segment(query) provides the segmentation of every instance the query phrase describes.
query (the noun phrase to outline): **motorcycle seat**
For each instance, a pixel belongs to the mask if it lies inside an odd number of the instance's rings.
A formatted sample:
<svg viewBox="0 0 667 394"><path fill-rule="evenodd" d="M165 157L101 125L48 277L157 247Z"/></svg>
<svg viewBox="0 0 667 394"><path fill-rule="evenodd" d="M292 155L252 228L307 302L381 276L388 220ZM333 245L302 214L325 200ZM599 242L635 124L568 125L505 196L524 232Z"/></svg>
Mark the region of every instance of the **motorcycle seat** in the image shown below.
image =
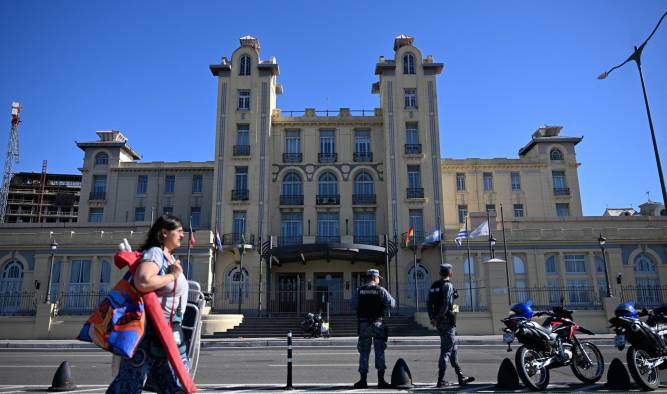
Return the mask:
<svg viewBox="0 0 667 394"><path fill-rule="evenodd" d="M666 318L667 318L667 305L662 304L660 307L653 309L653 314L656 315L660 315Z"/></svg>

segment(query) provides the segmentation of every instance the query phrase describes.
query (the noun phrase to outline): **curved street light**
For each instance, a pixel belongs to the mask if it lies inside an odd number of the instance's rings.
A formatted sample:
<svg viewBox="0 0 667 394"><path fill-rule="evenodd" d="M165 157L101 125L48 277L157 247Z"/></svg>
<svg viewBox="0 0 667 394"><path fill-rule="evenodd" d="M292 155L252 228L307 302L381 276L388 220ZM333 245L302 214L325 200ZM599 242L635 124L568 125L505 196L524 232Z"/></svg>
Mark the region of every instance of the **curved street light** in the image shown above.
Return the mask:
<svg viewBox="0 0 667 394"><path fill-rule="evenodd" d="M49 276L48 274L47 290L44 302L47 303L51 303L52 279L53 269L55 254L58 248L58 244L54 238L50 244L51 256L50 254Z"/></svg>
<svg viewBox="0 0 667 394"><path fill-rule="evenodd" d="M605 277L606 287L607 293L607 297L611 297L612 296L610 283L609 281L607 264L605 251L606 239L601 232L600 235L598 239L598 242L600 247L603 260Z"/></svg>
<svg viewBox="0 0 667 394"><path fill-rule="evenodd" d="M646 40L638 47L634 46L634 52L622 63L600 74L597 78L601 80L604 79L614 70L621 67L630 61L634 61L637 65L640 77L645 105L649 124L658 171L660 181L663 200L663 204L667 204L667 193L659 154L651 115L642 72L641 63L641 55L645 46L653 36L663 20L667 15L666 11L661 17L653 30ZM667 209L663 209L661 212L661 216L667 216Z"/></svg>

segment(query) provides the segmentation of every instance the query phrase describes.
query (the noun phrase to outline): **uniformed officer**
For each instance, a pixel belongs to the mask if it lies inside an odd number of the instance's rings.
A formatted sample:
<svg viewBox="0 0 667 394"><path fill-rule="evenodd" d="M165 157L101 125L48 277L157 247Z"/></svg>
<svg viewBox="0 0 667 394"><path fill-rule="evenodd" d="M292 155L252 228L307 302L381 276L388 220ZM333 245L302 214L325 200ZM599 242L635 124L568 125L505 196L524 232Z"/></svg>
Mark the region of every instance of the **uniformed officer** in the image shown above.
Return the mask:
<svg viewBox="0 0 667 394"><path fill-rule="evenodd" d="M436 327L439 333L441 341L441 349L439 359L439 369L437 383L437 387L444 387L450 385L445 379L445 373L447 366L447 359L448 357L456 373L459 385L465 385L475 380L474 377L465 376L462 372L458 362L457 345L455 336L456 320L456 313L454 305L454 300L457 296L456 291L451 281L453 273L453 268L451 264L441 264L440 271L441 278L433 283L429 291L428 304L428 313L432 325Z"/></svg>
<svg viewBox="0 0 667 394"><path fill-rule="evenodd" d="M367 274L367 283L357 289L355 300L358 320L358 336L359 366L360 380L354 384L354 389L367 388L367 376L371 344L374 344L375 358L375 364L378 374L378 388L388 388L392 387L383 379L386 368L384 355L388 333L383 317L385 310L395 307L395 300L386 289L380 286L381 277L378 269L368 269Z"/></svg>

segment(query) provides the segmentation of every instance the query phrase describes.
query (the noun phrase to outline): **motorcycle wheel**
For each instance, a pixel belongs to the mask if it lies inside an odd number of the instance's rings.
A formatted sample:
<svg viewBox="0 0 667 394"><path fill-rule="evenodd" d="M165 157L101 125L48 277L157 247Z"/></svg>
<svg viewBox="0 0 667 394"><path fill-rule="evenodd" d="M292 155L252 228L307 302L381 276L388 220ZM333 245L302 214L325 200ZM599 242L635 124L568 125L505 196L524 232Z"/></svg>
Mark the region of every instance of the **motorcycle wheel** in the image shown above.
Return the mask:
<svg viewBox="0 0 667 394"><path fill-rule="evenodd" d="M628 368L635 382L644 390L655 390L659 387L660 381L659 372L656 367L651 368L645 365L651 357L645 350L640 349L630 346L627 352L627 360Z"/></svg>
<svg viewBox="0 0 667 394"><path fill-rule="evenodd" d="M540 353L525 346L522 346L516 351L515 362L518 374L522 382L529 388L534 391L540 391L545 390L548 385L550 375L548 369L544 367L538 368L533 365L539 359L543 357Z"/></svg>
<svg viewBox="0 0 667 394"><path fill-rule="evenodd" d="M604 372L604 359L598 347L590 342L580 342L582 348L585 354L582 354L580 349L573 345L573 358L571 364L570 364L572 371L577 378L584 383L591 384L597 382L602 376Z"/></svg>

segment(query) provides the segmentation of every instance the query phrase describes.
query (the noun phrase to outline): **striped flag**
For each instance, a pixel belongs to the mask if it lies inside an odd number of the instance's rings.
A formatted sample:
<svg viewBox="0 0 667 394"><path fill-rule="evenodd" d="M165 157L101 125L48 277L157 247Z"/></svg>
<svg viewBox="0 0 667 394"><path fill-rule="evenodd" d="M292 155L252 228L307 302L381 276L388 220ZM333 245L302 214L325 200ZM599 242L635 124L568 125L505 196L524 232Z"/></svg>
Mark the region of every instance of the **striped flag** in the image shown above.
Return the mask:
<svg viewBox="0 0 667 394"><path fill-rule="evenodd" d="M191 248L195 246L195 243L194 230L192 227L192 221L190 217L189 228L189 235L188 239L189 245L188 243L189 248Z"/></svg>
<svg viewBox="0 0 667 394"><path fill-rule="evenodd" d="M412 224L406 233L405 240L405 245L408 246L410 245L411 238L414 239L414 225L413 227Z"/></svg>
<svg viewBox="0 0 667 394"><path fill-rule="evenodd" d="M467 238L468 238L468 233L465 229L461 229L457 234L454 240L458 247L459 245L459 248L462 244L462 241Z"/></svg>
<svg viewBox="0 0 667 394"><path fill-rule="evenodd" d="M223 250L223 245L221 241L220 235L217 227L216 226L215 232L214 243L217 250L222 252Z"/></svg>

